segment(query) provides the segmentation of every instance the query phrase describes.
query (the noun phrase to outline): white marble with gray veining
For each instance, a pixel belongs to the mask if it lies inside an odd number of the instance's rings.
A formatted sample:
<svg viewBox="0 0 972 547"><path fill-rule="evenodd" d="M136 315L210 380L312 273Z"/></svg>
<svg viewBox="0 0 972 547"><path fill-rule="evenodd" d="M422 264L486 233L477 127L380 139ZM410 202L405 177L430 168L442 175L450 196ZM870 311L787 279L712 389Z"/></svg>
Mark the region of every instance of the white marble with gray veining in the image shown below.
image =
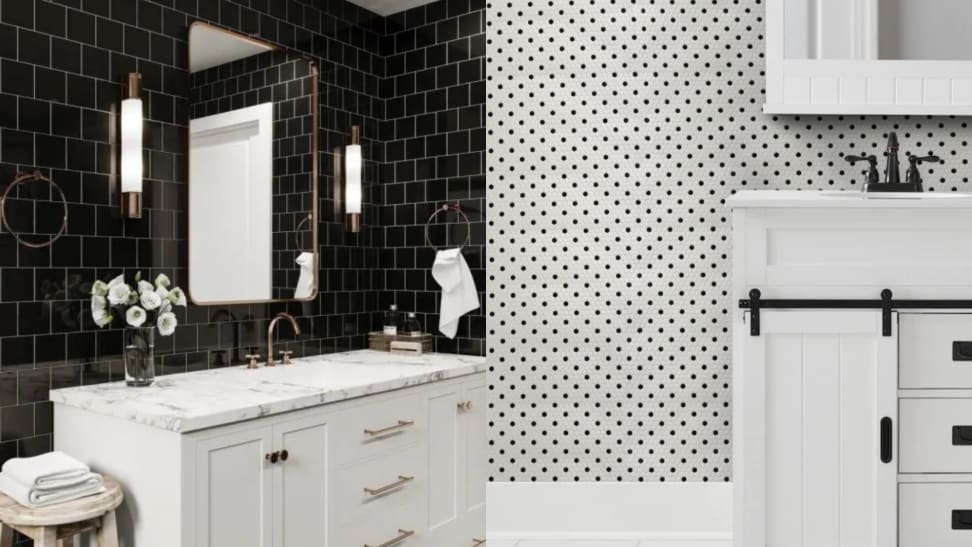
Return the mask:
<svg viewBox="0 0 972 547"><path fill-rule="evenodd" d="M484 357L433 353L419 356L405 356L367 350L295 359L293 364L250 370L240 366L159 377L152 386L141 388L129 387L121 382L52 390L49 397L53 402L175 432L183 433L394 390L486 371L486 361Z"/></svg>

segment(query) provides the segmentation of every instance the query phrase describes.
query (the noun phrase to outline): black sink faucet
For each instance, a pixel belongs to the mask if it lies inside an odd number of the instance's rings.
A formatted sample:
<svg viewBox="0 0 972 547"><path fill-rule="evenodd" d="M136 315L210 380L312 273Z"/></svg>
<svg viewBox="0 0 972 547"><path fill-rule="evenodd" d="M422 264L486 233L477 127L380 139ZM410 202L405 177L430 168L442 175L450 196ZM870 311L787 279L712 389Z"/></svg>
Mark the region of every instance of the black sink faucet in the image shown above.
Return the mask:
<svg viewBox="0 0 972 547"><path fill-rule="evenodd" d="M901 181L900 175L898 154L899 146L897 137L895 132L889 132L886 154L887 160L885 174L886 178L884 182L892 184L899 184Z"/></svg>

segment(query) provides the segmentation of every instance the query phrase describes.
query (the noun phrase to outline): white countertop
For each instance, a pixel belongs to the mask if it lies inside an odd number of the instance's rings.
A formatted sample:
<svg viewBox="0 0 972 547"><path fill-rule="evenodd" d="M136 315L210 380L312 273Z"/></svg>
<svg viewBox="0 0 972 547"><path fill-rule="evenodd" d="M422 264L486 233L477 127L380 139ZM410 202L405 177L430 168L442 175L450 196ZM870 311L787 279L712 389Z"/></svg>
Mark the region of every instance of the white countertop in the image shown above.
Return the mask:
<svg viewBox="0 0 972 547"><path fill-rule="evenodd" d="M756 190L739 192L726 200L729 206L735 208L784 207L866 208L972 208L972 194L947 192L903 193L864 193L859 190L837 191Z"/></svg>
<svg viewBox="0 0 972 547"><path fill-rule="evenodd" d="M139 388L126 386L124 381L54 390L49 393L53 402L175 432L183 433L246 420L457 377L485 371L486 361L484 357L434 353L417 356L405 356L369 350L296 358L293 364L251 370L238 366L159 377L152 386Z"/></svg>

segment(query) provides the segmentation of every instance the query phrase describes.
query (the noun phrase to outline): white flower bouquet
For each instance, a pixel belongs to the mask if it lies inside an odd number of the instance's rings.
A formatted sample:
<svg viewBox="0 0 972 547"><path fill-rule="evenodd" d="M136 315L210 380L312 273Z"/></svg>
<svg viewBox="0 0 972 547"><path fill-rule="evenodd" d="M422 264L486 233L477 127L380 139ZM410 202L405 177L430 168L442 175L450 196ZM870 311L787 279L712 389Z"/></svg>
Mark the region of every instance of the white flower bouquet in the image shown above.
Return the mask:
<svg viewBox="0 0 972 547"><path fill-rule="evenodd" d="M94 282L91 291L91 309L92 317L96 325L103 327L113 323L116 314L124 316L127 325L134 328L157 327L159 334L163 336L169 336L173 334L178 323L176 316L173 312L173 306L187 306L187 300L184 291L178 287L171 287L171 282L165 274L159 274L156 278L154 284L143 280L139 271L135 276L135 286L128 285L124 279L124 275L120 275L107 283L99 280Z"/></svg>

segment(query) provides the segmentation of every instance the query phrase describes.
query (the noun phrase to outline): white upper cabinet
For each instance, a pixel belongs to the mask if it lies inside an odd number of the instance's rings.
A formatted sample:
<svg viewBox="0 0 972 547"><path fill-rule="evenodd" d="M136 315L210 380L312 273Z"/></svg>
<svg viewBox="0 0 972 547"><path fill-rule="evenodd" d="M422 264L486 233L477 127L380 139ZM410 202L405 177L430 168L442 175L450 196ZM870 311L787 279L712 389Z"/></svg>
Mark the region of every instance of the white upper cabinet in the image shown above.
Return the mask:
<svg viewBox="0 0 972 547"><path fill-rule="evenodd" d="M972 43L966 39L965 25L972 17L972 3L965 0L768 0L766 9L767 35L766 59L767 89L766 113L795 114L922 114L963 115L972 114Z"/></svg>

